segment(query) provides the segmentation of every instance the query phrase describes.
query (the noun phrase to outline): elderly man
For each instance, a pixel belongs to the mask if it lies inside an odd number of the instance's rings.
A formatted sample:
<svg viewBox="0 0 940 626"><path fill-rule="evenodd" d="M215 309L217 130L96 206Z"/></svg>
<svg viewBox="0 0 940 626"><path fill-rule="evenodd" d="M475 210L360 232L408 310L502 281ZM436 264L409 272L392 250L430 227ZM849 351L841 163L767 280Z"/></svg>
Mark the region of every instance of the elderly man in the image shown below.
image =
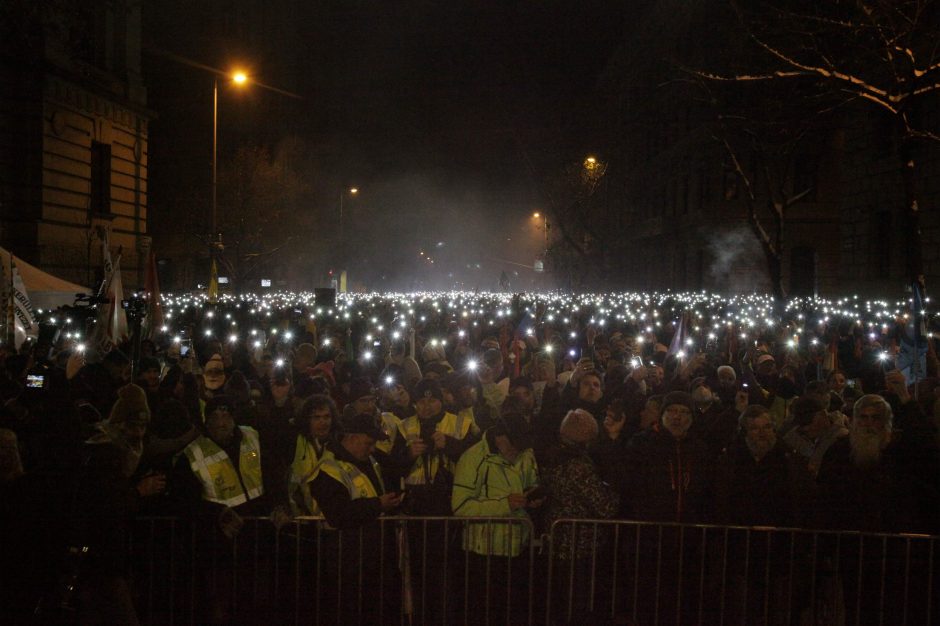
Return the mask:
<svg viewBox="0 0 940 626"><path fill-rule="evenodd" d="M797 495L796 490L798 470L793 457L778 440L767 408L760 405L749 405L742 414L740 420L744 436L726 449L719 460L715 489L715 519L717 523L736 525L792 526L796 516L795 504Z"/></svg>
<svg viewBox="0 0 940 626"><path fill-rule="evenodd" d="M938 478L940 470L935 431L909 394L902 374L895 371L885 375L888 393L897 397L900 407L897 424L891 406L881 395L870 394L863 396L855 403L848 436L834 443L823 458L817 479L822 504L819 508L822 525L828 528L891 532L938 532Z"/></svg>
<svg viewBox="0 0 940 626"><path fill-rule="evenodd" d="M854 403L848 435L832 445L823 459L817 479L819 489L818 524L827 528L880 532L913 532L934 534L938 533L938 513L940 469L935 430L909 395L902 373L895 371L886 374L887 395L896 397L899 407L896 414L882 395L866 394ZM881 613L886 615L899 614L901 596L894 594L883 595L879 577L866 576L859 574L888 568L887 575L897 580L905 574L898 570L899 562L883 551L880 542L865 541L863 545L855 543L841 546L844 554L847 549L861 551L840 560L840 573L845 598L857 601L846 601L846 623L875 623L870 619ZM925 565L914 562L911 571L921 571ZM922 600L906 598L913 606Z"/></svg>
<svg viewBox="0 0 940 626"><path fill-rule="evenodd" d="M849 431L839 422L833 422L825 406L816 395L804 395L796 400L791 407L792 426L783 438L787 445L803 458L810 472L815 476L818 472L823 458L830 447L839 439L847 435Z"/></svg>
<svg viewBox="0 0 940 626"><path fill-rule="evenodd" d="M633 509L638 519L669 522L702 522L706 496L711 486L713 464L706 443L690 431L693 421L693 403L689 394L682 392L671 392L663 398L660 422L648 431L642 431L634 437L627 451L627 464L630 483L628 487Z"/></svg>

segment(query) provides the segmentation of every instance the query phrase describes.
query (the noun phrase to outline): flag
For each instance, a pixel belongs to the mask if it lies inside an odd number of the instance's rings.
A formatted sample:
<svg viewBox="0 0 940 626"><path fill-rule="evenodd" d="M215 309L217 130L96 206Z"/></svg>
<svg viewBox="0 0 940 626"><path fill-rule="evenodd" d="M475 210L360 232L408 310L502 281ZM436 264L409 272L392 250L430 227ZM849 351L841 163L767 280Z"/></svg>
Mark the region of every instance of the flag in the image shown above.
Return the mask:
<svg viewBox="0 0 940 626"><path fill-rule="evenodd" d="M155 254L150 252L145 279L145 290L148 300L148 309L146 317L146 331L144 336L152 339L163 325L163 314L160 299L160 293Z"/></svg>
<svg viewBox="0 0 940 626"><path fill-rule="evenodd" d="M127 320L122 304L123 296L123 287L120 268L121 251L119 250L117 261L112 264L107 238L102 240L103 246L103 263L105 274L97 295L102 299L98 305L98 314L92 340L93 356L99 359L112 350L116 344L124 341L127 337Z"/></svg>
<svg viewBox="0 0 940 626"><path fill-rule="evenodd" d="M11 265L11 294L15 334L14 342L17 350L27 338L38 339L38 324L23 281L16 267L12 253L10 257Z"/></svg>
<svg viewBox="0 0 940 626"><path fill-rule="evenodd" d="M688 332L685 313L680 318L668 350L668 355L675 355L683 350Z"/></svg>
<svg viewBox="0 0 940 626"><path fill-rule="evenodd" d="M211 264L210 279L208 290L208 302L211 304L216 304L218 297L218 275L216 262L214 257Z"/></svg>

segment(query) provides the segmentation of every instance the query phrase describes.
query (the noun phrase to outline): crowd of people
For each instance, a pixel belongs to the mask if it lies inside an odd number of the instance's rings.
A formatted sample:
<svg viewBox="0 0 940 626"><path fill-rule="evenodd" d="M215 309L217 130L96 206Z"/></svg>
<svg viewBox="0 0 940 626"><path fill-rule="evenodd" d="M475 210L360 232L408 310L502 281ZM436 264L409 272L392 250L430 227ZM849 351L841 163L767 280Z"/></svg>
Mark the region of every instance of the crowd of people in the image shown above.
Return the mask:
<svg viewBox="0 0 940 626"><path fill-rule="evenodd" d="M83 582L64 588L102 623L136 623L126 550L127 523L134 518L163 515L192 520L218 546L212 562L237 569L239 557L226 552L225 541L237 538L247 518L268 517L278 530L300 516L323 516L326 530L326 571L351 589L377 579L389 587L354 610L401 613L399 557L391 554L378 560L371 548L379 544L410 553L415 614L440 615L440 597L420 589L445 575L446 560L421 558L428 545L454 546L466 561L467 588L480 596L513 583L501 577L556 520L581 519L940 534L940 390L934 337L913 327L909 312L863 324L857 311L817 310L811 333L805 307L787 306L785 320L771 320L772 305L741 301L734 312L702 297L681 310L637 300L618 312L609 300L565 303L504 296L460 302L444 295L355 299L332 307L230 299L218 304L167 302L168 323L144 340L91 358L77 329L5 354L0 396L0 485L4 537L21 537L6 551L4 602L19 619L61 605L63 571ZM387 540L380 518L390 516L504 518L527 523L467 523L451 542L446 524L409 530L406 542ZM553 554L580 572L604 540L586 525L554 534ZM234 619L222 593L205 610L208 624Z"/></svg>

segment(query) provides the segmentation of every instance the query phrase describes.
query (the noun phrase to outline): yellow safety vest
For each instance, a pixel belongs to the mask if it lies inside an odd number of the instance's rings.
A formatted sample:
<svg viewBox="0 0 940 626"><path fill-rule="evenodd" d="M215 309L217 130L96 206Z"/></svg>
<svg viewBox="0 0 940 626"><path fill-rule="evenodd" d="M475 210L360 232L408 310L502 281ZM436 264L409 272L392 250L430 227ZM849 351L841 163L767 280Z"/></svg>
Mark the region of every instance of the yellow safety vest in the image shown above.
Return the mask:
<svg viewBox="0 0 940 626"><path fill-rule="evenodd" d="M288 480L288 495L291 508L295 515L322 515L319 507L310 492L309 484L315 479L319 472L319 463L325 458L330 458L334 455L328 448L324 447L320 455L317 454L316 446L303 435L298 435L296 442L294 455Z"/></svg>
<svg viewBox="0 0 940 626"><path fill-rule="evenodd" d="M395 439L400 431L402 420L390 412L381 412L382 428L387 436L387 440L380 440L376 442L375 448L387 454L390 454L394 445Z"/></svg>
<svg viewBox="0 0 940 626"><path fill-rule="evenodd" d="M453 475L456 464L443 454L420 455L415 461L405 479L406 484L414 485L429 484L433 482L443 462L443 467ZM436 425L436 431L459 440L464 439L470 432L477 432L477 428L472 418L462 413L458 415L447 412L441 420ZM421 426L420 419L415 415L402 421L401 430L405 438L409 443L420 438L421 434ZM429 464L425 466L425 457L429 458Z"/></svg>
<svg viewBox="0 0 940 626"><path fill-rule="evenodd" d="M262 479L259 434L251 427L239 426L242 436L238 461L239 467L237 472L227 453L208 437L200 436L186 447L184 451L192 470L203 486L203 499L230 507L234 507L261 496L264 492Z"/></svg>
<svg viewBox="0 0 940 626"><path fill-rule="evenodd" d="M318 469L347 487L352 500L363 498L374 498L379 497L380 493L385 493L383 484L376 485L352 463L331 456L322 458ZM370 456L370 462L380 482L383 480L378 462Z"/></svg>

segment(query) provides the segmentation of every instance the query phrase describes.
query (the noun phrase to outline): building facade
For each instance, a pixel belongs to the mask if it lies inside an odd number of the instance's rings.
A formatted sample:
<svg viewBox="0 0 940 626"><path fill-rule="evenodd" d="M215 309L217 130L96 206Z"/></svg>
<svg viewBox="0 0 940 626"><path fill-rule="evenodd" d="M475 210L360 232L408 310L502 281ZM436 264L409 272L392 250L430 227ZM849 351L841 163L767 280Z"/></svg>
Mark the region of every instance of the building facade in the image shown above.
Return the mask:
<svg viewBox="0 0 940 626"><path fill-rule="evenodd" d="M0 74L0 126L0 244L43 270L79 284L94 287L101 278L103 237L108 239L113 260L120 251L125 288L141 285L150 243L147 233L148 125L152 116L146 107L146 92L141 79L141 4L120 0L106 3L39 3L41 8L24 7L20 21L7 25L13 33L4 43Z"/></svg>

